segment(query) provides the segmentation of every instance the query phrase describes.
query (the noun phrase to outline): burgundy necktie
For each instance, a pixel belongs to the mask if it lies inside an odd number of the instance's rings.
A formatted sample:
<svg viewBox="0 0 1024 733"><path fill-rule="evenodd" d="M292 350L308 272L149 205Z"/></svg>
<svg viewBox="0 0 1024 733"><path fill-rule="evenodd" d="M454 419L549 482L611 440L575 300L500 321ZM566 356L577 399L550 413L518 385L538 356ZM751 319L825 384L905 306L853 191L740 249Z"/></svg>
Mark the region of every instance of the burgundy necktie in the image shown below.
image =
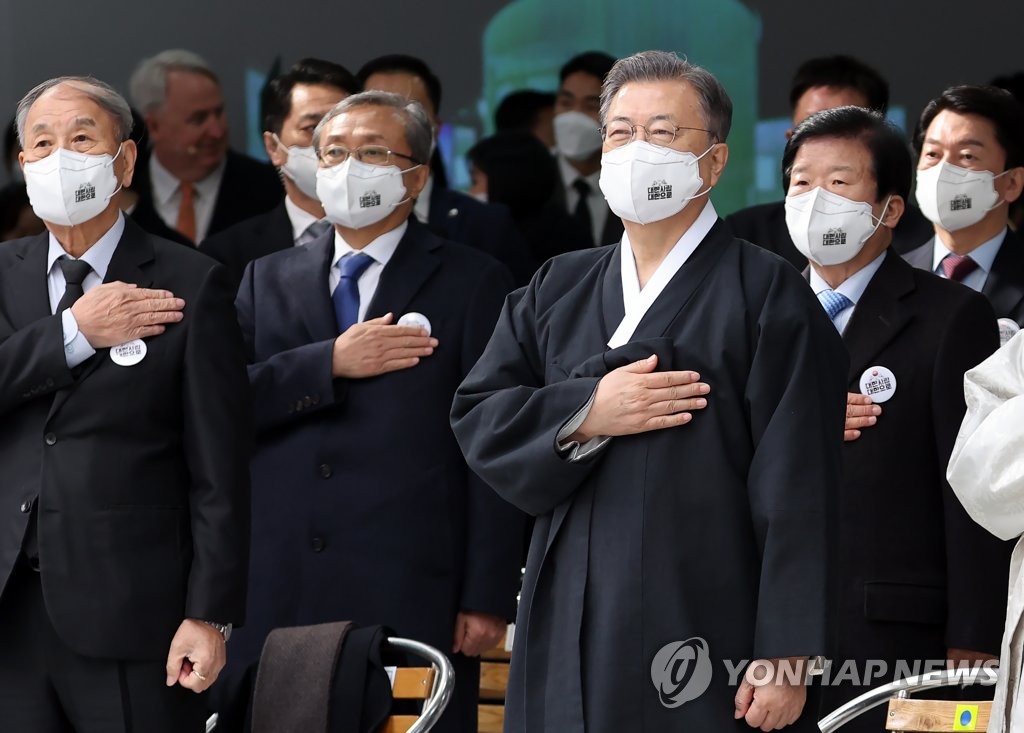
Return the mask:
<svg viewBox="0 0 1024 733"><path fill-rule="evenodd" d="M940 263L944 274L948 279L960 282L971 273L978 268L978 264L968 255L963 256L952 254L948 254Z"/></svg>

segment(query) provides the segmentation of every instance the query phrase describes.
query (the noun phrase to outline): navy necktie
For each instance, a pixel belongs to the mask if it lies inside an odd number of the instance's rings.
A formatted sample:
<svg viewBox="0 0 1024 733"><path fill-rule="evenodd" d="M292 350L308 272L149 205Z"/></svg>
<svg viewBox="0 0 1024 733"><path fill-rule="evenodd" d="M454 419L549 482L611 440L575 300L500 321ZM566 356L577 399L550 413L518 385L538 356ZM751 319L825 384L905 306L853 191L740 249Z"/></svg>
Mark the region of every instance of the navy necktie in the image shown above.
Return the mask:
<svg viewBox="0 0 1024 733"><path fill-rule="evenodd" d="M834 323L837 316L844 310L853 305L853 303L847 296L829 289L818 292L817 297L829 317Z"/></svg>
<svg viewBox="0 0 1024 733"><path fill-rule="evenodd" d="M337 265L341 274L340 280L332 296L339 332L343 333L358 321L360 302L358 286L358 280L368 266L374 262L373 258L363 253L354 253L343 257Z"/></svg>
<svg viewBox="0 0 1024 733"><path fill-rule="evenodd" d="M85 278L92 270L91 265L87 262L62 256L57 262L63 273L65 280L65 291L57 306L55 313L60 314L66 309L71 307L84 293L83 283Z"/></svg>

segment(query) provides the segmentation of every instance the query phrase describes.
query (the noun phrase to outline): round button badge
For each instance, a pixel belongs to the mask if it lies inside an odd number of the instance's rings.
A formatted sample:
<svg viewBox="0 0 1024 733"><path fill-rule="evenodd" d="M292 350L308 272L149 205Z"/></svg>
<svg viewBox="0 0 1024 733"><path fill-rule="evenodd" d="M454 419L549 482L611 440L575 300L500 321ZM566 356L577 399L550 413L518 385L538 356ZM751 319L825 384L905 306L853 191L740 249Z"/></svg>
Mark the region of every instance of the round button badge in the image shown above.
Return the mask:
<svg viewBox="0 0 1024 733"><path fill-rule="evenodd" d="M398 320L397 325L402 326L419 327L426 330L428 336L431 335L431 324L428 318L422 314L417 312L409 312L404 315Z"/></svg>
<svg viewBox="0 0 1024 733"><path fill-rule="evenodd" d="M1010 318L999 318L997 322L1000 338L1000 345L1003 346L1007 343L1020 331L1020 327L1017 322Z"/></svg>
<svg viewBox="0 0 1024 733"><path fill-rule="evenodd" d="M896 377L891 370L881 366L871 366L863 373L860 379L860 387L861 393L870 397L874 403L885 403L894 396L897 385Z"/></svg>
<svg viewBox="0 0 1024 733"><path fill-rule="evenodd" d="M148 349L145 342L139 338L110 348L110 358L116 364L122 366L133 366L139 363L146 357Z"/></svg>

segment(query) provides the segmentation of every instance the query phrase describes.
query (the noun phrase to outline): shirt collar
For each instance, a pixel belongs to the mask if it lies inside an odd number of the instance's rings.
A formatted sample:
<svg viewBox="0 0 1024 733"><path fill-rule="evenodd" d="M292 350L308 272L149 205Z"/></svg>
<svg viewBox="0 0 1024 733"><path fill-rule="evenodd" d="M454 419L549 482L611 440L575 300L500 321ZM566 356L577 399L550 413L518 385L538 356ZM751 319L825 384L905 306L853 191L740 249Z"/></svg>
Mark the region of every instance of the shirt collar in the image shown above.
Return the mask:
<svg viewBox="0 0 1024 733"><path fill-rule="evenodd" d="M78 259L88 263L101 280L105 280L111 259L123 234L125 226L123 214L119 213L116 222ZM56 262L62 256L70 257L52 233L49 233L49 243L46 273L50 273Z"/></svg>
<svg viewBox="0 0 1024 733"><path fill-rule="evenodd" d="M399 226L381 235L360 250L356 250L344 240L340 233L335 228L335 252L332 261L332 267L336 267L341 258L354 251L358 251L368 255L381 265L386 266L396 250L408 227L407 219Z"/></svg>
<svg viewBox="0 0 1024 733"><path fill-rule="evenodd" d="M571 188L573 184L577 179L581 179L587 182L591 188L591 192L599 192L600 168L592 174L588 176L584 176L579 173L563 155L559 154L557 158L562 177L563 183L566 188Z"/></svg>
<svg viewBox="0 0 1024 733"><path fill-rule="evenodd" d="M995 236L968 253L971 258L986 275L990 272L996 256L1006 235L1006 227ZM932 271L936 272L944 258L952 253L937 235L933 239L933 264Z"/></svg>
<svg viewBox="0 0 1024 733"><path fill-rule="evenodd" d="M154 198L161 204L168 204L172 198L179 190L181 183L168 169L161 164L156 154L152 153L150 157L150 172ZM214 197L220 185L226 165L226 156L215 169L205 178L194 183L194 188L199 198Z"/></svg>
<svg viewBox="0 0 1024 733"><path fill-rule="evenodd" d="M293 230L293 241L298 241L301 235L307 230L309 226L319 221L319 219L298 206L286 195L284 201L285 208Z"/></svg>
<svg viewBox="0 0 1024 733"><path fill-rule="evenodd" d="M833 290L837 293L844 295L855 305L858 303L871 280L880 267L886 256L888 248L876 258L848 278ZM818 274L812 265L810 269L810 285L816 296L823 291L832 289Z"/></svg>
<svg viewBox="0 0 1024 733"><path fill-rule="evenodd" d="M430 199L434 183L432 174L431 174L416 200L414 206L414 215L422 224L427 224L429 219L430 205Z"/></svg>

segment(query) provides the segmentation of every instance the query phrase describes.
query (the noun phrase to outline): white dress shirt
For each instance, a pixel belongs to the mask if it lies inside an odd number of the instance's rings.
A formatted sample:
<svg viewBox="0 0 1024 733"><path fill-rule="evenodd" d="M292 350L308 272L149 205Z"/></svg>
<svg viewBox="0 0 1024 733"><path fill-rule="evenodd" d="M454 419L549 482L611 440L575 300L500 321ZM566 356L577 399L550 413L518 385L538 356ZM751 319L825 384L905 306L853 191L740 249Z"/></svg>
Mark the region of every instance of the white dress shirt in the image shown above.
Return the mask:
<svg viewBox="0 0 1024 733"><path fill-rule="evenodd" d="M123 214L119 214L113 226L90 248L79 259L90 264L92 269L82 282L83 291L87 292L104 281L114 252L122 236L125 226ZM95 350L80 331L71 309L67 307L61 315L66 362L69 368L74 368L94 354ZM47 281L50 309L54 314L64 294L66 285L63 271L56 261L62 257L73 259L63 248L51 232L50 234L47 261Z"/></svg>
<svg viewBox="0 0 1024 733"><path fill-rule="evenodd" d="M167 226L172 229L176 228L181 199L180 181L162 165L155 153L150 156L150 174L154 206L158 214ZM205 178L194 183L193 206L195 211L196 233L196 243L201 242L207 237L226 163L226 159Z"/></svg>
<svg viewBox="0 0 1024 733"><path fill-rule="evenodd" d="M867 286L885 259L886 250L879 256L848 278L836 288L831 288L818 274L812 266L810 270L810 285L816 297L822 291L829 289L846 296L853 304L837 314L833 322L839 332L844 332Z"/></svg>
<svg viewBox="0 0 1024 733"><path fill-rule="evenodd" d="M984 243L968 254L979 266L960 282L978 292L983 288L1006 234L1005 228L994 237ZM948 254L953 254L936 235L933 239L933 272L941 277L945 278L945 274L941 266L942 261Z"/></svg>
<svg viewBox="0 0 1024 733"><path fill-rule="evenodd" d="M286 195L284 200L287 214L292 227L293 235L293 243L297 245L299 243L299 239L309 226L321 220L301 208L297 205Z"/></svg>
<svg viewBox="0 0 1024 733"><path fill-rule="evenodd" d="M588 176L582 176L564 156L558 154L557 158L565 194L568 213L573 215L579 202L580 194L573 185L577 179L583 179L590 187L590 192L587 200L591 220L593 239L595 245L605 244L600 240L609 213L607 204L599 185L600 170Z"/></svg>
<svg viewBox="0 0 1024 733"><path fill-rule="evenodd" d="M408 227L408 222L404 221L400 226L379 236L360 250L353 249L335 230L335 251L329 275L329 289L332 296L340 281L341 277L338 264L342 258L355 252L360 252L370 256L374 261L363 272L358 281L358 288L360 301L358 317L359 322L363 322L368 307L376 291L383 270L395 252Z"/></svg>
<svg viewBox="0 0 1024 733"><path fill-rule="evenodd" d="M620 273L623 294L624 316L608 343L609 348L616 348L629 342L643 317L671 280L707 235L718 219L717 212L709 199L695 221L671 249L642 289L640 285L634 257L628 234L624 233L620 246ZM607 436L598 436L582 444L567 440L583 423L593 405L596 389L588 402L555 436L558 450L568 452L569 459L573 461L582 459L604 447L611 438Z"/></svg>

